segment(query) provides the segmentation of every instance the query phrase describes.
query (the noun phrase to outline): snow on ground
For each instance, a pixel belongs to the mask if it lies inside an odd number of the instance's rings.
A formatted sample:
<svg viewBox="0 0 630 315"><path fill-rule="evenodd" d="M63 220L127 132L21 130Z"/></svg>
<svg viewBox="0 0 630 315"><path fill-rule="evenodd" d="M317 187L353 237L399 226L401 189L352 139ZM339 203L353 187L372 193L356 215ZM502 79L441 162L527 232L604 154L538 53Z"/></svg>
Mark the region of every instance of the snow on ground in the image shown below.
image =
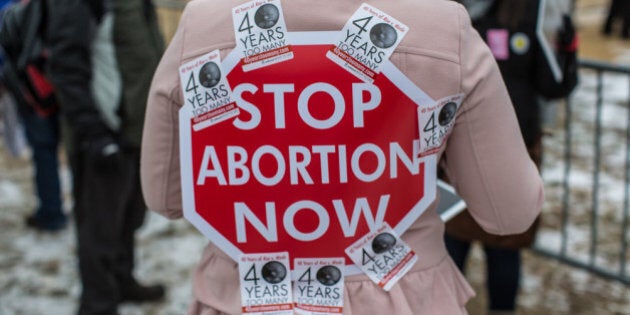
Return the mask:
<svg viewBox="0 0 630 315"><path fill-rule="evenodd" d="M58 315L75 314L80 287L77 271L75 234L72 222L67 229L57 233L43 233L25 228L24 219L36 205L31 184L32 169L27 157L17 158L10 157L0 140L0 315ZM165 283L168 288L168 298L161 303L142 305L125 304L121 308L121 315L177 315L185 313L191 295L190 281L193 268L200 256L202 249L207 242L203 236L195 230L185 220L169 221L153 213L148 213L145 223L137 235L137 261L136 276L147 283ZM70 175L65 165L61 168L62 186L67 197L70 192ZM71 209L71 200L66 200L64 208Z"/></svg>

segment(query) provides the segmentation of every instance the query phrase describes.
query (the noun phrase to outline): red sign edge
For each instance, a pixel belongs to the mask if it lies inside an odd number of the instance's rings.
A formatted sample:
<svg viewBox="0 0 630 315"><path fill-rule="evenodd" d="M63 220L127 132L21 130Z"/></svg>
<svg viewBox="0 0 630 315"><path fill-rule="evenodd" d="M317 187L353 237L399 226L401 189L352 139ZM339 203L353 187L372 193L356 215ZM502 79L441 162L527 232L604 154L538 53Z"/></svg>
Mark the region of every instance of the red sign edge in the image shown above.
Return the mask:
<svg viewBox="0 0 630 315"><path fill-rule="evenodd" d="M184 217L198 230L235 261L243 252L205 221L196 211L194 201L194 173L192 167L192 138L190 124L193 115L187 103L179 109L180 167L182 202ZM393 229L398 235L402 235L424 212L436 200L437 182L437 155L432 155L420 158L425 165L424 187L426 193L420 200ZM381 72L407 96L419 106L430 106L436 102L417 86L390 61L386 60L383 65ZM320 32L288 32L288 38L290 43L294 45L312 45L333 44L339 32L333 31L322 31ZM223 70L228 74L239 62L241 57L236 50L232 50L222 62ZM345 275L354 275L363 273L358 267L352 264L346 265Z"/></svg>

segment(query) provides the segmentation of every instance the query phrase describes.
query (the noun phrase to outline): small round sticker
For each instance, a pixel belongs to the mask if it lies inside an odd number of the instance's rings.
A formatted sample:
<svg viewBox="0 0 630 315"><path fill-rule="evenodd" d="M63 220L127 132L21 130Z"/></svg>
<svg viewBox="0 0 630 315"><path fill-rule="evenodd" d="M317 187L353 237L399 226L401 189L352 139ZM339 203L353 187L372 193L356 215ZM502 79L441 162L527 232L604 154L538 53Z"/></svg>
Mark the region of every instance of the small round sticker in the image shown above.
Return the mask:
<svg viewBox="0 0 630 315"><path fill-rule="evenodd" d="M528 36L526 34L522 33L516 33L512 36L511 41L511 47L513 52L517 54L521 55L525 53L529 50L530 44L530 40Z"/></svg>
<svg viewBox="0 0 630 315"><path fill-rule="evenodd" d="M220 82L221 78L221 71L219 67L216 63L212 62L208 62L202 66L199 72L199 81L204 87L209 88L216 86Z"/></svg>
<svg viewBox="0 0 630 315"><path fill-rule="evenodd" d="M387 251L393 247L396 243L396 238L392 234L385 232L380 234L375 237L372 243L372 249L374 253L379 254L383 253Z"/></svg>
<svg viewBox="0 0 630 315"><path fill-rule="evenodd" d="M272 4L263 4L256 12L254 18L256 25L263 29L268 29L274 26L278 21L280 16L280 12L276 6Z"/></svg>
<svg viewBox="0 0 630 315"><path fill-rule="evenodd" d="M262 276L268 283L275 284L282 282L287 275L287 271L284 265L277 261L272 261L265 264L262 268Z"/></svg>
<svg viewBox="0 0 630 315"><path fill-rule="evenodd" d="M372 27L370 31L370 38L373 44L378 47L385 49L390 47L396 43L397 39L397 34L395 29L391 25L384 23L379 23Z"/></svg>
<svg viewBox="0 0 630 315"><path fill-rule="evenodd" d="M457 108L457 104L454 102L449 102L442 108L439 114L438 119L440 126L445 126L451 122L455 116L455 115Z"/></svg>
<svg viewBox="0 0 630 315"><path fill-rule="evenodd" d="M331 286L336 284L341 278L341 271L337 267L330 265L326 265L318 270L316 276L317 280L322 284L326 286Z"/></svg>

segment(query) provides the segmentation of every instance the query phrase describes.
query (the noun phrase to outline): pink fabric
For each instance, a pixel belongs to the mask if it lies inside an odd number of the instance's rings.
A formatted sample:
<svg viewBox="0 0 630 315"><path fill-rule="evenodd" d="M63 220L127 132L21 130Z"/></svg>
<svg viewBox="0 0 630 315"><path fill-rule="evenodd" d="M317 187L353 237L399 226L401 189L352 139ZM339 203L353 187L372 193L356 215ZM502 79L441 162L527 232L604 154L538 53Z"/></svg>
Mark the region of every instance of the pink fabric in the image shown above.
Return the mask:
<svg viewBox="0 0 630 315"><path fill-rule="evenodd" d="M384 291L364 275L347 277L345 284L344 299L344 314L389 314L406 315L429 314L466 314L464 305L475 294L450 258L444 253L441 260L435 265L423 269L417 266L406 275L388 292ZM202 314L240 314L240 293L238 283L231 280L238 277L238 266L233 260L223 254L216 247L210 246L206 249L202 261L195 273L195 279L204 279L195 283L194 292L194 300L187 313L191 315Z"/></svg>
<svg viewBox="0 0 630 315"><path fill-rule="evenodd" d="M454 186L467 203L472 215L485 230L497 234L519 233L527 229L539 213L543 199L542 181L534 165L528 157L511 103L492 53L471 26L466 10L454 1L428 0L371 1L339 0L292 0L281 2L289 31L322 31L339 30L361 3L366 2L394 17L409 27L409 31L390 59L414 83L435 100L463 92L466 96L458 111L454 128L446 146L439 153L445 160L445 167ZM178 67L185 62L219 48L224 56L235 46L231 9L247 1L237 0L196 0L190 2L184 11L180 25L155 74L148 102L141 159L143 191L149 208L170 218L182 217L181 192L179 174L178 110L183 103L179 84ZM420 257L413 269L389 292L384 292L364 276L351 276L346 279L344 314L377 314L452 315L465 314L464 305L474 294L447 256L443 242L443 223L436 214L433 203L402 237ZM213 245L208 246L194 275L193 300L189 314L240 314L240 298L236 264Z"/></svg>
<svg viewBox="0 0 630 315"><path fill-rule="evenodd" d="M467 301L474 296L474 292L447 254L442 240L443 228L439 217L433 212L427 212L401 237L409 244L413 244L419 259L410 272L403 277L389 292L385 292L364 275L346 276L344 298L344 314L398 314L402 315L433 314L444 314L453 315L466 314L464 307ZM240 314L240 295L238 279L238 264L213 245L209 244L204 252L200 263L194 273L193 301L188 314Z"/></svg>

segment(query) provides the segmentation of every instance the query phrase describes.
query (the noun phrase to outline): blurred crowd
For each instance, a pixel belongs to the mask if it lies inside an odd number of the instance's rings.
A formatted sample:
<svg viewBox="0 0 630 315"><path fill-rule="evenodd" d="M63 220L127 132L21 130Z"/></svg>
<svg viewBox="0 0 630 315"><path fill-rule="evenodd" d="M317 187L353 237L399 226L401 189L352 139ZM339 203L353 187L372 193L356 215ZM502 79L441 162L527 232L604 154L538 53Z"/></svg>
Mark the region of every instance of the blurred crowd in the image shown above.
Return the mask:
<svg viewBox="0 0 630 315"><path fill-rule="evenodd" d="M65 228L70 221L76 225L77 254L81 287L78 314L117 314L118 304L127 301L155 301L164 298L165 288L161 285L144 285L134 277L134 234L142 224L146 209L141 192L139 177L140 146L147 95L153 73L162 53L163 45L154 8L150 0L84 0L26 1L4 1L0 35L0 44L4 51L2 78L4 96L13 99L4 101L5 107L14 107L7 111L17 113L6 126L22 126L31 150L35 174L34 183L39 205L25 220L26 226L45 232L54 232ZM73 207L71 214L63 212L59 176L59 148L62 144L72 173ZM11 140L14 151L19 152L18 142Z"/></svg>

